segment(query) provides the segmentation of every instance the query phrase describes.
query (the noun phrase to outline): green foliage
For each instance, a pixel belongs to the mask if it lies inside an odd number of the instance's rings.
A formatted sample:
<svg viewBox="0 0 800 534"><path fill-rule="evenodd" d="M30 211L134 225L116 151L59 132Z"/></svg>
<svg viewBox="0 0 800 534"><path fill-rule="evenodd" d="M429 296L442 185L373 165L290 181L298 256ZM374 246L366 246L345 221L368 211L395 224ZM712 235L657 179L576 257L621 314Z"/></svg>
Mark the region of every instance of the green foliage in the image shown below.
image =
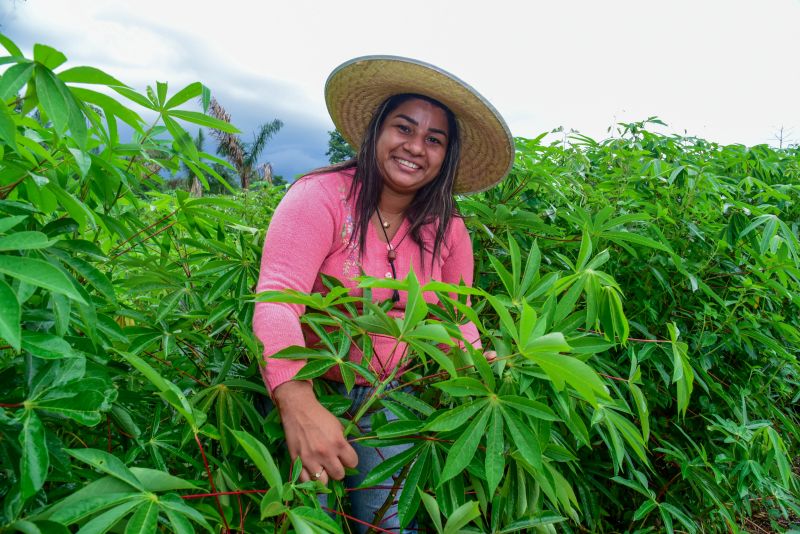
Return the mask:
<svg viewBox="0 0 800 534"><path fill-rule="evenodd" d="M325 155L328 156L330 164L336 164L353 158L356 154L353 148L346 141L338 130L328 131L329 135L328 148Z"/></svg>
<svg viewBox="0 0 800 534"><path fill-rule="evenodd" d="M303 303L308 311L303 320L322 340L318 347L285 349L280 357L307 359L301 377L314 378L336 365L349 388L359 374L378 386L357 417L379 403L397 415L395 422L376 419L368 436L344 419L347 434L369 444L410 443L409 450L376 466L363 485L369 486L398 471L407 484L397 496L402 523L415 517L435 532L676 531L743 531L757 520L778 531L799 520L797 454L800 435L798 373L800 270L797 239L800 150L718 145L698 139L657 135L635 122L602 143L577 135L564 144L520 139L514 171L499 187L459 202L473 236L477 269L475 288L408 280L362 279L360 297L330 281L327 294L264 293L257 300ZM315 496L320 483L298 483L299 465L290 465L276 411L257 411L263 400L259 346L250 330L261 241L283 189L269 186L230 197L191 198L186 192L159 193L161 178L185 167L206 187L220 161L198 148L184 128L187 123L235 132L231 125L180 105L211 102L207 88L196 82L172 94L163 82L141 94L91 66L66 68L64 54L39 44L30 60L4 37L7 68L0 81L0 231L0 491L0 532L343 531L343 519L325 514ZM353 342L369 353L369 333L391 334L408 345L409 368L398 379L416 392L392 389L345 356ZM404 318L392 317L369 297L376 286L408 291L409 303ZM471 320L498 357L490 360L462 340L458 324ZM317 384L321 400L336 414L346 412L341 400ZM134 129L132 140L119 139L119 120ZM148 109L149 124L129 107L131 102ZM342 487L332 484L331 502L343 496ZM431 290L440 298L437 306L422 299Z"/></svg>

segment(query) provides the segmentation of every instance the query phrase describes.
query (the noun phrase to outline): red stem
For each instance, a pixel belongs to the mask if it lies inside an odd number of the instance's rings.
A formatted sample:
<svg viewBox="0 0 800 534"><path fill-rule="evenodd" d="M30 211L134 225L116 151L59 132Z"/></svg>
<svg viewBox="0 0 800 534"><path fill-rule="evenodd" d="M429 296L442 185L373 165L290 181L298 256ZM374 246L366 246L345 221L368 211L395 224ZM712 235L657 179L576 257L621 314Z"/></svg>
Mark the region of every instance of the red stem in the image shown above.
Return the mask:
<svg viewBox="0 0 800 534"><path fill-rule="evenodd" d="M4 403L0 403L0 407L5 408L18 408L23 406L23 403L7 403L9 404Z"/></svg>
<svg viewBox="0 0 800 534"><path fill-rule="evenodd" d="M396 534L392 531L387 530L376 526L340 511L326 507L323 507L324 510L341 516L347 519L369 527L373 529L378 532L392 534Z"/></svg>
<svg viewBox="0 0 800 534"><path fill-rule="evenodd" d="M218 510L224 524L226 533L231 532L229 525L223 511L213 479L207 459L201 442L198 434L195 433L194 436L200 450L203 461L209 481L210 486L214 495Z"/></svg>
<svg viewBox="0 0 800 534"><path fill-rule="evenodd" d="M223 492L207 493L184 495L181 496L182 499L194 499L212 497L216 497L222 495L232 495L255 494L262 494L267 493L268 490L241 490L237 491L229 491Z"/></svg>

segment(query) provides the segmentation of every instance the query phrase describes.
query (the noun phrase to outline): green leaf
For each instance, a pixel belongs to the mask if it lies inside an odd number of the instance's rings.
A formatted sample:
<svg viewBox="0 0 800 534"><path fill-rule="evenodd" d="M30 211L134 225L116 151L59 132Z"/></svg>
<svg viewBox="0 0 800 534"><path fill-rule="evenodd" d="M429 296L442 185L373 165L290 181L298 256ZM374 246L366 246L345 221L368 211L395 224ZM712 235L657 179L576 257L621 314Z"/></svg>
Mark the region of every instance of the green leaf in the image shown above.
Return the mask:
<svg viewBox="0 0 800 534"><path fill-rule="evenodd" d="M585 363L576 358L564 355L543 353L528 356L545 371L559 392L564 389L565 382L575 389L582 397L593 405L597 407L597 396L604 399L610 399L606 388L594 370Z"/></svg>
<svg viewBox="0 0 800 534"><path fill-rule="evenodd" d="M485 430L489 416L492 409L486 407L477 418L472 421L465 431L455 442L450 449L439 482L440 485L462 472L469 464L475 454L476 450Z"/></svg>
<svg viewBox="0 0 800 534"><path fill-rule="evenodd" d="M0 106L0 140L1 140L14 151L18 150L16 141L17 131L17 126L11 113L5 105Z"/></svg>
<svg viewBox="0 0 800 534"><path fill-rule="evenodd" d="M478 503L473 500L462 505L454 511L450 516L444 527L443 534L455 534L460 533L462 528L472 521L480 516L480 509Z"/></svg>
<svg viewBox="0 0 800 534"><path fill-rule="evenodd" d="M4 339L6 343L17 351L21 349L21 308L14 291L6 282L0 279L0 338Z"/></svg>
<svg viewBox="0 0 800 534"><path fill-rule="evenodd" d="M420 288L418 280L412 267L406 279L407 287L407 302L401 332L401 336L419 324L428 314L428 307L423 297L423 293Z"/></svg>
<svg viewBox="0 0 800 534"><path fill-rule="evenodd" d="M271 455L267 447L247 432L230 429L231 432L244 450L265 478L271 488L280 488L283 484L280 472Z"/></svg>
<svg viewBox="0 0 800 534"><path fill-rule="evenodd" d="M620 243L628 242L666 252L671 253L672 249L668 246L658 242L650 238L629 232L612 232L608 231L602 233L602 237L615 242Z"/></svg>
<svg viewBox="0 0 800 534"><path fill-rule="evenodd" d="M429 476L428 466L430 453L427 447L417 458L409 471L398 501L398 515L400 519L401 526L404 527L414 518L420 502L420 498L417 489Z"/></svg>
<svg viewBox="0 0 800 534"><path fill-rule="evenodd" d="M533 433L532 428L526 425L511 411L501 407L501 410L506 423L508 430L513 442L524 459L536 470L541 471L543 467L542 460L542 454L537 437Z"/></svg>
<svg viewBox="0 0 800 534"><path fill-rule="evenodd" d="M116 492L107 492L103 494L90 496L77 500L72 501L69 506L62 506L57 508L49 517L51 520L68 525L111 507L124 503L133 499L142 500L142 493Z"/></svg>
<svg viewBox="0 0 800 534"><path fill-rule="evenodd" d="M418 488L421 499L436 529L437 533L442 534L443 530L441 522L441 515L439 507L434 497L424 492L422 488Z"/></svg>
<svg viewBox="0 0 800 534"><path fill-rule="evenodd" d="M148 500L143 503L136 511L128 522L125 530L125 534L155 534L157 530L157 523L159 508L156 500Z"/></svg>
<svg viewBox="0 0 800 534"><path fill-rule="evenodd" d="M97 68L88 66L75 66L60 72L57 76L62 82L69 83L74 83L93 84L115 86L124 86L126 85L112 76Z"/></svg>
<svg viewBox="0 0 800 534"><path fill-rule="evenodd" d="M505 467L505 443L503 431L503 420L498 408L493 407L488 425L485 464L485 472L487 483L488 494L493 496L502 477Z"/></svg>
<svg viewBox="0 0 800 534"><path fill-rule="evenodd" d="M10 67L5 71L0 79L0 98L6 100L16 95L23 86L28 83L34 71L35 64L30 62L16 64Z"/></svg>
<svg viewBox="0 0 800 534"><path fill-rule="evenodd" d="M546 511L542 511L534 514L530 517L518 520L508 524L502 529L497 531L497 534L510 534L516 532L528 532L535 527L546 526L561 522L566 521L566 518L552 512Z"/></svg>
<svg viewBox="0 0 800 534"><path fill-rule="evenodd" d="M52 72L40 66L36 68L35 77L37 94L41 108L47 116L53 123L54 128L59 136L63 135L66 131L69 123L70 105L58 84L64 84L54 76Z"/></svg>
<svg viewBox="0 0 800 534"><path fill-rule="evenodd" d="M73 353L72 347L63 338L50 334L45 333L24 331L22 334L22 348L37 357L45 359L58 359L72 357Z"/></svg>
<svg viewBox="0 0 800 534"><path fill-rule="evenodd" d="M33 258L4 255L0 255L0 272L32 285L40 287L65 295L82 304L87 304L83 297L79 294L65 274L57 268L45 261Z"/></svg>
<svg viewBox="0 0 800 534"><path fill-rule="evenodd" d="M128 501L124 502L97 516L86 523L78 530L78 534L104 534L107 532L132 510L143 503L140 496L132 497Z"/></svg>
<svg viewBox="0 0 800 534"><path fill-rule="evenodd" d="M73 256L65 255L61 258L71 267L84 279L96 289L111 303L116 303L116 295L114 287L111 282L105 274L91 264L80 258Z"/></svg>
<svg viewBox="0 0 800 534"><path fill-rule="evenodd" d="M7 36L1 33L0 34L0 44L8 51L10 55L15 56L23 56L22 52L14 42Z"/></svg>
<svg viewBox="0 0 800 534"><path fill-rule="evenodd" d="M86 88L70 87L68 88L76 98L83 101L97 106L101 108L107 117L112 115L117 117L138 131L142 131L141 125L143 121L139 115L132 110L124 106L110 96Z"/></svg>
<svg viewBox="0 0 800 534"><path fill-rule="evenodd" d="M425 423L420 420L398 420L396 421L392 421L380 427L377 431L378 438L382 439L386 439L418 434L422 429Z"/></svg>
<svg viewBox="0 0 800 534"><path fill-rule="evenodd" d="M168 113L169 117L180 119L194 124L232 134L241 133L239 129L229 123L209 116L202 113L182 110L170 110Z"/></svg>
<svg viewBox="0 0 800 534"><path fill-rule="evenodd" d="M466 377L460 377L445 381L433 383L433 386L438 388L455 397L472 396L486 396L491 393L484 384L474 378Z"/></svg>
<svg viewBox="0 0 800 534"><path fill-rule="evenodd" d="M552 421L558 421L559 419L550 407L542 403L523 397L515 395L504 395L497 398L501 403L515 410L526 414L537 419Z"/></svg>
<svg viewBox="0 0 800 534"><path fill-rule="evenodd" d="M36 494L42 487L46 478L49 467L49 453L43 425L33 410L26 410L22 423L22 433L18 436L21 448L20 470L22 499L26 500Z"/></svg>
<svg viewBox="0 0 800 534"><path fill-rule="evenodd" d="M553 332L530 340L521 348L524 355L530 358L533 354L546 353L569 352L571 349L570 345L567 343L562 333L558 332Z"/></svg>
<svg viewBox="0 0 800 534"><path fill-rule="evenodd" d="M104 451L96 449L85 448L83 449L64 449L66 453L80 461L86 463L102 472L112 476L141 491L144 491L142 484L130 470L125 466L123 462L113 455Z"/></svg>
<svg viewBox="0 0 800 534"><path fill-rule="evenodd" d="M4 233L11 229L17 225L21 222L26 220L29 217L26 215L19 215L17 216L13 216L0 218L0 233Z"/></svg>
<svg viewBox="0 0 800 534"><path fill-rule="evenodd" d="M165 103L164 108L169 109L176 107L191 99L199 97L203 91L203 85L199 82L195 82L188 85L176 93Z"/></svg>
<svg viewBox="0 0 800 534"><path fill-rule="evenodd" d="M40 232L34 231L21 231L0 237L0 251L29 250L46 248L52 245L54 241L50 241L46 235Z"/></svg>
<svg viewBox="0 0 800 534"><path fill-rule="evenodd" d="M420 446L414 446L394 456L388 458L373 468L367 475L362 483L357 487L362 488L368 488L380 484L385 480L389 478L404 466L412 461L420 453Z"/></svg>
<svg viewBox="0 0 800 534"><path fill-rule="evenodd" d="M49 46L36 43L33 48L33 54L34 60L50 70L54 69L64 63L67 59L65 55L59 51Z"/></svg>
<svg viewBox="0 0 800 534"><path fill-rule="evenodd" d="M640 521L644 518L657 506L657 502L653 500L645 500L634 513L633 518L634 521Z"/></svg>
<svg viewBox="0 0 800 534"><path fill-rule="evenodd" d="M455 430L464 424L479 410L487 405L489 401L485 398L480 400L475 400L448 410L442 412L431 420L423 430L445 432Z"/></svg>
<svg viewBox="0 0 800 534"><path fill-rule="evenodd" d="M115 86L111 88L121 95L136 103L145 108L150 110L157 111L157 109L146 97L127 87Z"/></svg>

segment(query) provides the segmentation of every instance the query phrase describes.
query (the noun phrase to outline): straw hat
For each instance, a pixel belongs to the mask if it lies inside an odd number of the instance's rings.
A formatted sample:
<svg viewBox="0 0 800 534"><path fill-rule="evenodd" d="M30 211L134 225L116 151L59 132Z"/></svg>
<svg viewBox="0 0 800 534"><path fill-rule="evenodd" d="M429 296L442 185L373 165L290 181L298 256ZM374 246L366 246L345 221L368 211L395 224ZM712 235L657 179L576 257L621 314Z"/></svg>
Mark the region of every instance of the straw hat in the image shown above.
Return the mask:
<svg viewBox="0 0 800 534"><path fill-rule="evenodd" d="M393 94L414 93L435 99L445 105L454 113L459 127L461 140L461 154L454 187L455 194L469 194L486 190L501 181L511 169L514 156L514 145L509 129L500 114L489 102L470 86L451 74L430 64L407 58L391 56L366 56L353 59L337 67L328 77L325 88L326 104L334 124L351 146L358 149L369 122L381 103Z"/></svg>

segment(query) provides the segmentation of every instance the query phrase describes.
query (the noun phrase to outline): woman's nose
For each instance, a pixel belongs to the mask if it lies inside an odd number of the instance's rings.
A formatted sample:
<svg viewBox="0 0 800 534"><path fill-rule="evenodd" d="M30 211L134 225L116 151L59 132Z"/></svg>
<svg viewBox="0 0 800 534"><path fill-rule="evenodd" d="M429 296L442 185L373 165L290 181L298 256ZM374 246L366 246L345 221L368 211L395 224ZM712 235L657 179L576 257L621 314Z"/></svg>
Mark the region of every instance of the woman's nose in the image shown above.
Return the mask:
<svg viewBox="0 0 800 534"><path fill-rule="evenodd" d="M420 155L424 150L424 140L419 136L410 136L406 141L405 147L408 152L415 155Z"/></svg>

